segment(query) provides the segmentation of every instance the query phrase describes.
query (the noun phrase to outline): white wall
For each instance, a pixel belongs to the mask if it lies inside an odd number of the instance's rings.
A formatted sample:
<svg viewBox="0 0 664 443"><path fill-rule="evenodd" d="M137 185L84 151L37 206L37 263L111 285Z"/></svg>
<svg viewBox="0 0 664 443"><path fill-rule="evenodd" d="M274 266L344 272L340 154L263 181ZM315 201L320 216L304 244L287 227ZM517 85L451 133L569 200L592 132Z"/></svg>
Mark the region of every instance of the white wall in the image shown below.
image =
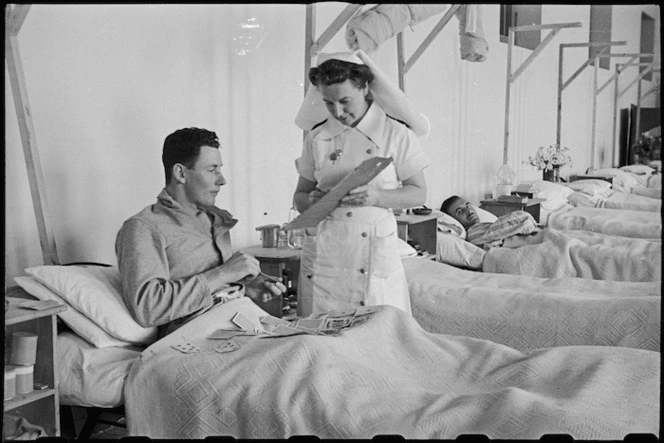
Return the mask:
<svg viewBox="0 0 664 443"><path fill-rule="evenodd" d="M256 225L286 222L297 177L293 162L300 152L303 133L292 123L303 97L305 5L301 4L226 5L32 5L18 37L60 262L95 261L115 264L114 239L123 221L153 201L164 184L160 155L164 136L181 127L196 126L215 130L220 137L227 186L221 192L216 204L229 210L241 221L232 233L235 248L260 243ZM492 192L493 175L502 163L507 45L498 41L499 5L483 5L484 30L491 49L486 63L463 62L459 56L458 22L453 18L406 77L406 91L431 121L432 133L422 141L433 164L425 171L429 187L428 206L436 207L453 192L478 202ZM543 5L542 23L583 22L581 29L563 29L511 87L510 164L520 180L538 178L540 173L521 163L541 145L555 143L556 97L559 43L588 41L589 5ZM5 172L6 212L5 286L26 267L43 264L11 89L5 81ZM589 166L592 94L592 71L588 68L563 94L563 144L573 149L573 166L563 173L582 172ZM659 7L652 5L614 6L613 19L614 40L628 40L623 52L638 52L641 10L656 18L659 32ZM614 90L609 87L599 97L597 146L609 166ZM407 54L411 54L442 16L435 16L405 32ZM396 81L396 42L387 41L372 57ZM324 3L316 6L318 36L346 4ZM587 58L587 49L565 52L565 78ZM342 31L325 47L326 52L347 50ZM518 66L532 52L515 47L512 66ZM620 99L620 108L636 102L636 87ZM262 27L250 34L240 25L259 23ZM620 82L624 87L637 75L625 73ZM610 77L611 72L600 71L600 85ZM652 107L658 96L652 94L643 105ZM241 53L248 38L250 51ZM645 90L655 83L644 82Z"/></svg>

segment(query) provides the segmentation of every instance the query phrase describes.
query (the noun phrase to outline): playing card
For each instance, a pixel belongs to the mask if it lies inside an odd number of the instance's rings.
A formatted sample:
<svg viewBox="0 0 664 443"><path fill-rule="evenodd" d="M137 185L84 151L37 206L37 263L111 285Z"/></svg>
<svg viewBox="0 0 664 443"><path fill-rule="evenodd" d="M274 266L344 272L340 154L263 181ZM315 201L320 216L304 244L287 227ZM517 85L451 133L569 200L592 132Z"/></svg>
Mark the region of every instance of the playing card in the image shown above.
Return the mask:
<svg viewBox="0 0 664 443"><path fill-rule="evenodd" d="M187 354L199 352L201 349L197 346L193 344L188 342L183 342L185 343L181 343L174 345L171 346L171 347L183 353Z"/></svg>
<svg viewBox="0 0 664 443"><path fill-rule="evenodd" d="M239 335L246 335L245 331L241 330L230 330L218 329L208 336L208 339L217 340L227 340Z"/></svg>
<svg viewBox="0 0 664 443"><path fill-rule="evenodd" d="M336 311L332 311L328 313L329 317L335 318L340 317L353 316L355 313L356 309L347 309L349 310Z"/></svg>
<svg viewBox="0 0 664 443"><path fill-rule="evenodd" d="M364 315L371 314L378 311L380 307L376 306L360 306L362 307L358 307L355 311L355 316L359 316Z"/></svg>
<svg viewBox="0 0 664 443"><path fill-rule="evenodd" d="M220 353L224 353L231 352L238 349L240 347L238 343L232 340L228 340L226 341L221 343L213 348L216 352Z"/></svg>
<svg viewBox="0 0 664 443"><path fill-rule="evenodd" d="M239 312L233 317L232 321L234 324L247 331L252 332L260 332L261 330L260 326L255 324L253 321L240 312Z"/></svg>
<svg viewBox="0 0 664 443"><path fill-rule="evenodd" d="M353 317L340 317L338 318L328 318L325 323L324 328L325 330L336 329L341 329L350 326Z"/></svg>

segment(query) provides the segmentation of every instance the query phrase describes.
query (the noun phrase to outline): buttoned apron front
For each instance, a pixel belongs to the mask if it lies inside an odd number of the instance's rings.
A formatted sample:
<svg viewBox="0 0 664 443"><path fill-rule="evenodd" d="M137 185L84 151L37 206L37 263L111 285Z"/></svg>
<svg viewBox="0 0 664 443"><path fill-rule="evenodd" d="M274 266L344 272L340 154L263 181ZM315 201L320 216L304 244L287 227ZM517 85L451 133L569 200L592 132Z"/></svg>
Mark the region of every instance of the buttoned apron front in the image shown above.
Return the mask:
<svg viewBox="0 0 664 443"><path fill-rule="evenodd" d="M303 316L315 313L347 309L362 306L388 304L410 313L410 299L405 275L399 254L396 220L390 209L378 207L345 205L337 208L318 225L315 236L307 235L303 245L298 293L298 315ZM384 148L379 147L363 134L353 129L345 132L343 143L336 137L316 140L317 148L314 152L317 184L320 189L328 190L366 159L387 154ZM394 189L400 185L393 162L368 184L383 189ZM337 157L331 154L338 151L343 146L342 155Z"/></svg>
<svg viewBox="0 0 664 443"><path fill-rule="evenodd" d="M303 245L298 296L298 315L305 316L314 313L325 312L363 306L389 304L410 313L410 300L405 275L399 254L396 221L390 210L377 207L356 207L344 206L338 208L328 217L319 223L316 236L307 236Z"/></svg>

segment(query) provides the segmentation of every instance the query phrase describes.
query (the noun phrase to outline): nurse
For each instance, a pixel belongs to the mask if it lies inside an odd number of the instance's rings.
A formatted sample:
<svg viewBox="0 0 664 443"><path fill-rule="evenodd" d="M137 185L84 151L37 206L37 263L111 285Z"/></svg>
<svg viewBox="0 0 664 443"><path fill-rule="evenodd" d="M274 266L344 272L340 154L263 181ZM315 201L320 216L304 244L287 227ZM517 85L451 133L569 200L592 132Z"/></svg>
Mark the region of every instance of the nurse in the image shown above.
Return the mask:
<svg viewBox="0 0 664 443"><path fill-rule="evenodd" d="M299 177L294 199L297 209L304 212L365 160L375 156L392 158L390 165L366 185L355 188L342 198L340 206L318 225L315 235L306 236L303 248L298 296L298 315L303 316L315 313L386 304L411 312L407 283L398 250L397 224L391 209L402 209L425 204L426 184L423 170L429 163L415 133L402 121L388 115L375 101L371 91L381 92L381 102L389 102L391 95L396 99L392 103L406 102L401 90L387 87L384 83L374 86L375 75L365 61L369 58L360 51L356 53L321 54L318 65L310 70L309 79L322 99L328 115L308 131L301 156L295 161ZM299 115L308 114L303 108Z"/></svg>

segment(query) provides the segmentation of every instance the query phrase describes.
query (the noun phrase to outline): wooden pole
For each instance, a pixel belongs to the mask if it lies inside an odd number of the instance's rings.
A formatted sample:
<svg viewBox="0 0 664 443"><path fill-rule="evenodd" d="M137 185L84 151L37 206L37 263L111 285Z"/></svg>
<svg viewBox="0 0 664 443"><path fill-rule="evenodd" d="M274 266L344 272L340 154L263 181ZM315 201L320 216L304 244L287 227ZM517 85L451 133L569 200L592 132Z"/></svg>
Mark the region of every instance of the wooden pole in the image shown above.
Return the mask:
<svg viewBox="0 0 664 443"><path fill-rule="evenodd" d="M404 62L405 58L404 41L404 37L403 32L399 32L396 37L397 49L397 60L398 80L399 88L405 92L405 66Z"/></svg>
<svg viewBox="0 0 664 443"><path fill-rule="evenodd" d="M592 103L593 107L592 118L591 143L591 152L590 167L594 169L595 164L596 148L596 127L597 105L597 98L598 94L597 89L598 82L599 60L598 58L595 58L594 63L593 88L593 99Z"/></svg>
<svg viewBox="0 0 664 443"><path fill-rule="evenodd" d="M6 12L5 54L11 88L25 157L32 200L35 213L44 265L55 265L59 264L56 245L50 218L45 189L46 189L39 157L38 147L20 54L17 36L29 9L29 5L15 5Z"/></svg>
<svg viewBox="0 0 664 443"><path fill-rule="evenodd" d="M617 136L616 137L617 123L618 115L617 114L619 93L619 77L620 71L617 63L615 67L614 92L613 117L612 145L611 163L609 167L615 167L616 146Z"/></svg>
<svg viewBox="0 0 664 443"><path fill-rule="evenodd" d="M563 83L563 54L564 46L560 45L559 50L558 77L557 100L557 108L556 131L556 144L559 148L561 145L561 133L562 111L562 93L564 88Z"/></svg>
<svg viewBox="0 0 664 443"><path fill-rule="evenodd" d="M514 28L510 27L508 31L508 45L507 62L506 85L505 111L504 122L504 141L503 164L507 164L508 160L509 132L509 119L511 84L512 80L511 69L512 51L515 38Z"/></svg>

